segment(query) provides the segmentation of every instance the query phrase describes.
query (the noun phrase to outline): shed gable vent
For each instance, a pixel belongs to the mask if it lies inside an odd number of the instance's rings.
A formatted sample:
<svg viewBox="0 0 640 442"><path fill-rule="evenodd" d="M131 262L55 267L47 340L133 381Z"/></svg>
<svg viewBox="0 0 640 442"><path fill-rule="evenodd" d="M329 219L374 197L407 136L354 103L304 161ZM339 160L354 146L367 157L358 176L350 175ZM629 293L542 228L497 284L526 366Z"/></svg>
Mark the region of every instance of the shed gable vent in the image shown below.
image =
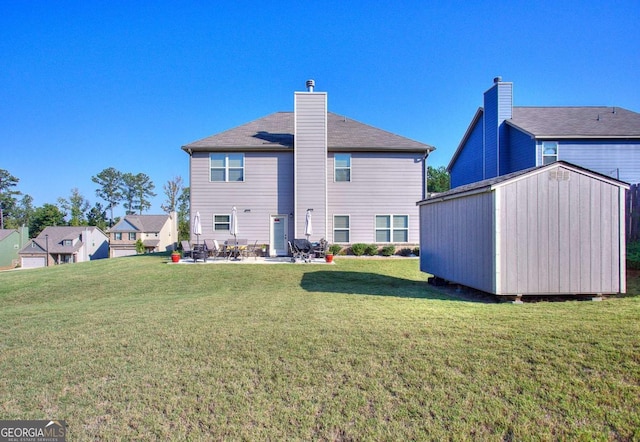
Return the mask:
<svg viewBox="0 0 640 442"><path fill-rule="evenodd" d="M570 180L570 171L566 170L557 169L548 172L549 180L562 181L566 181Z"/></svg>

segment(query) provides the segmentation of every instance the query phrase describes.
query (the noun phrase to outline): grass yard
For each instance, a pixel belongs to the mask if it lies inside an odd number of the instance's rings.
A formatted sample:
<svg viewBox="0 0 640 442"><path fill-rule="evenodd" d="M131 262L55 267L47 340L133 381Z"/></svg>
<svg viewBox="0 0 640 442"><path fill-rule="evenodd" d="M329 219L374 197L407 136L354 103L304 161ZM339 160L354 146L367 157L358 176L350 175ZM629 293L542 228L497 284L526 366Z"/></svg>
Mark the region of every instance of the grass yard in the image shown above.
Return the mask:
<svg viewBox="0 0 640 442"><path fill-rule="evenodd" d="M0 273L0 419L66 419L70 440L466 440L640 440L640 277L629 275L629 295L600 302L543 302L520 305L474 302L450 297L427 285L415 259L337 259L337 265L167 265L168 256L140 256L32 270Z"/></svg>

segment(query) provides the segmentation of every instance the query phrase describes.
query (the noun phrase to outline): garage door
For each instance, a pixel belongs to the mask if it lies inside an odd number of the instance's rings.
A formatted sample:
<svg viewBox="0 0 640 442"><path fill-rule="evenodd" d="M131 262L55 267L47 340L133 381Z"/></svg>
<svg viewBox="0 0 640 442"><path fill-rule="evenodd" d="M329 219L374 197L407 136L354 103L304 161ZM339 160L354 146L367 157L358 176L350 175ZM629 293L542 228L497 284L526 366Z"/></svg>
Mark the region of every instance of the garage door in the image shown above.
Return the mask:
<svg viewBox="0 0 640 442"><path fill-rule="evenodd" d="M21 267L24 268L32 268L45 267L45 258L43 257L22 257L21 260Z"/></svg>
<svg viewBox="0 0 640 442"><path fill-rule="evenodd" d="M136 254L136 250L126 249L112 249L111 253L113 258L120 257L135 255Z"/></svg>

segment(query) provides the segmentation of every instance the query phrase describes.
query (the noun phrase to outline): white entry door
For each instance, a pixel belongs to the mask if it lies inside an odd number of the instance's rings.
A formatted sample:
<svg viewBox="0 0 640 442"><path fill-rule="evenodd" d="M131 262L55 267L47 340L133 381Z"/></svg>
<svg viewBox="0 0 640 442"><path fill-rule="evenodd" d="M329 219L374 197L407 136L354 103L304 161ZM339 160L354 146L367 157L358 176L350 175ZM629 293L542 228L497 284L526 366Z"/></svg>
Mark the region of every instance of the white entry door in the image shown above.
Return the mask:
<svg viewBox="0 0 640 442"><path fill-rule="evenodd" d="M288 231L288 215L271 215L270 226L270 256L284 256L288 255L288 243L287 245L288 237L287 233Z"/></svg>

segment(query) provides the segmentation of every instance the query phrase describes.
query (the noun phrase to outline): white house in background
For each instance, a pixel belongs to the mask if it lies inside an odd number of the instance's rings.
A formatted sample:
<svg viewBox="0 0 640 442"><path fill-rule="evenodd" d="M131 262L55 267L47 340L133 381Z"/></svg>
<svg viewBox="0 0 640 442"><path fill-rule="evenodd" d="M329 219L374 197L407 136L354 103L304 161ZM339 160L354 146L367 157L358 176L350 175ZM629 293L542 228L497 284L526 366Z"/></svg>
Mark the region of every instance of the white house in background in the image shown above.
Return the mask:
<svg viewBox="0 0 640 442"><path fill-rule="evenodd" d="M327 93L314 91L314 81L309 79L306 92L294 92L294 111L274 113L226 131L183 146L190 158L190 178L191 214L200 213L203 232L199 240L226 240L230 235L230 220L232 208L237 207L240 237L270 245L270 255L287 255L287 241L304 236L306 213L311 208L313 229L311 242L325 238L328 242L346 245L359 242L385 244L417 244L419 240L418 210L415 202L425 197L427 157L434 147L359 122L345 116L328 112Z"/></svg>
<svg viewBox="0 0 640 442"><path fill-rule="evenodd" d="M178 237L177 218L177 214L174 212L168 215L127 215L109 230L110 248L110 258L134 255L137 253L136 248L136 244L138 240L142 241L146 253L169 251L176 249Z"/></svg>
<svg viewBox="0 0 640 442"><path fill-rule="evenodd" d="M56 226L45 228L37 237L29 241L19 252L22 268L32 268L50 265L74 263L106 258L108 257L108 238L99 228L91 226L81 226L77 227L67 226Z"/></svg>

